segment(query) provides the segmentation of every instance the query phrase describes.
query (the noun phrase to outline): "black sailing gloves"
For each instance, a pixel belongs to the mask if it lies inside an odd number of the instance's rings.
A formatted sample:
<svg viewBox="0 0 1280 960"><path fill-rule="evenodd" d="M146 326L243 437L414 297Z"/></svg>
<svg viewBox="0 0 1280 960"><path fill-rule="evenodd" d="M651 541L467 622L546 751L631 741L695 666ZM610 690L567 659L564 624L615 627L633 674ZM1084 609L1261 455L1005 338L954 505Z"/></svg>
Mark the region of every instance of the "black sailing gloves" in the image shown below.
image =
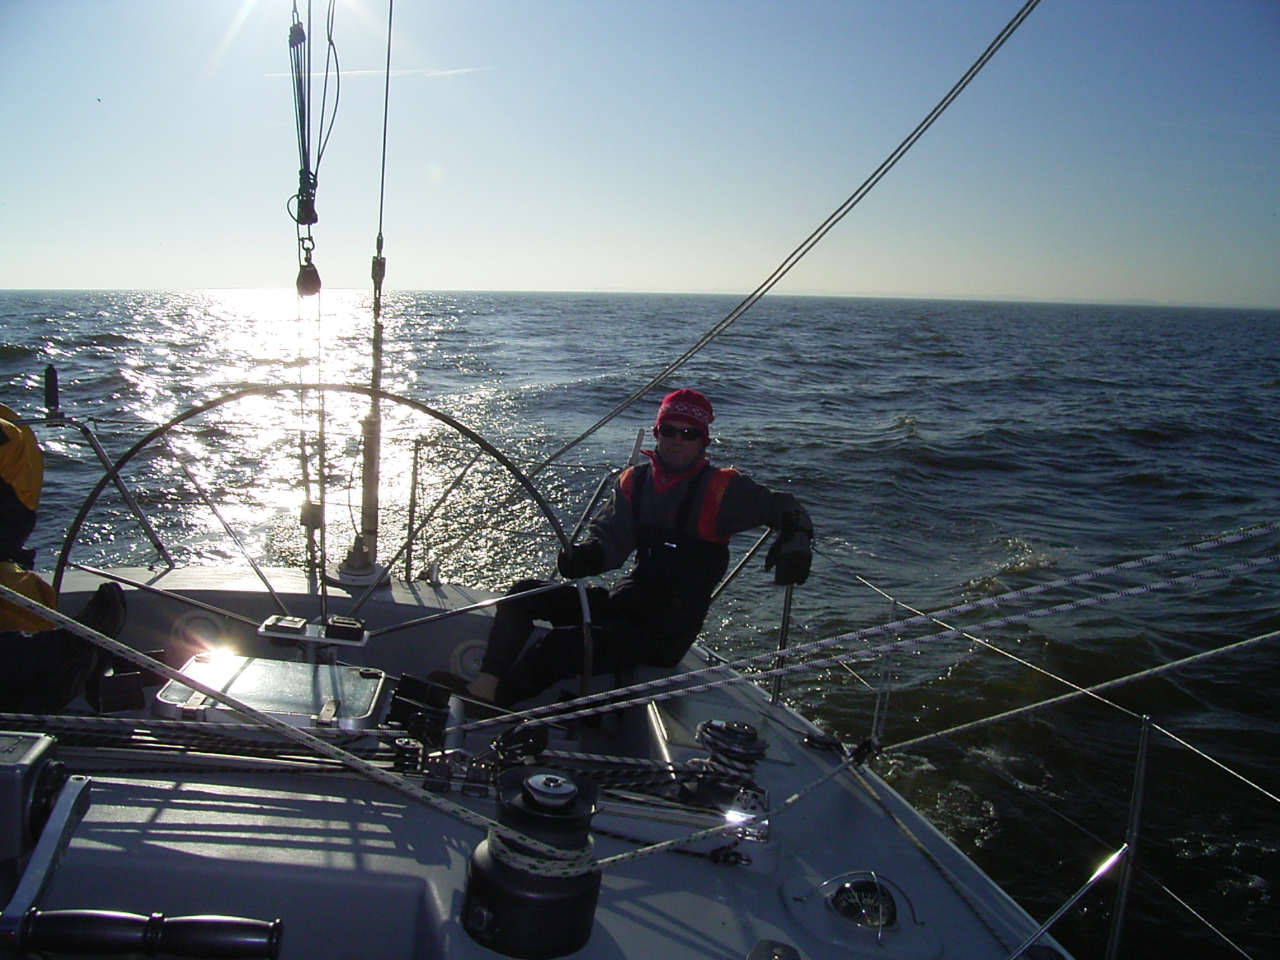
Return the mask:
<svg viewBox="0 0 1280 960"><path fill-rule="evenodd" d="M794 538L799 529L802 514L798 511L787 511L782 514L778 529L778 535L767 554L764 567L766 571L776 568L774 582L778 585L803 585L807 580L810 570L812 558L811 553L807 548L797 545L789 550L784 549Z"/></svg>
<svg viewBox="0 0 1280 960"><path fill-rule="evenodd" d="M602 573L605 567L605 554L603 546L599 541L589 540L563 548L558 555L557 566L561 575L567 579L573 580Z"/></svg>

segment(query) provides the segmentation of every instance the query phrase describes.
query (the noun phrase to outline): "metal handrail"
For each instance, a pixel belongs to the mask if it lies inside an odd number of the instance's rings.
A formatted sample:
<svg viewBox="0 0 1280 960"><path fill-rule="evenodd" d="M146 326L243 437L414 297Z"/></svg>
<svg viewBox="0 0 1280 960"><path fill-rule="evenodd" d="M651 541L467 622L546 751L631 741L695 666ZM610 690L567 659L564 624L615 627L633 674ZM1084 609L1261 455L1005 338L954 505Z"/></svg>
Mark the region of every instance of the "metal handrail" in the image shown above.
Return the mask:
<svg viewBox="0 0 1280 960"><path fill-rule="evenodd" d="M781 655L787 645L791 614L793 591L793 584L787 583L784 589L784 598L778 645L779 655L774 663L774 669L781 669L785 663L785 657ZM778 673L773 679L770 703L777 704L779 700L783 673Z"/></svg>
<svg viewBox="0 0 1280 960"><path fill-rule="evenodd" d="M1009 955L1008 960L1017 960L1048 931L1053 924L1070 910L1115 864L1130 851L1128 844L1124 844L1101 864L1085 883L1044 923Z"/></svg>
<svg viewBox="0 0 1280 960"><path fill-rule="evenodd" d="M1133 863L1142 817L1151 720L1149 715L1143 715L1142 720L1130 806L1130 816L1125 845L1134 853L1125 858L1121 872L1106 956L1107 960L1113 960L1117 957L1127 911L1128 896L1131 886Z"/></svg>
<svg viewBox="0 0 1280 960"><path fill-rule="evenodd" d="M774 531L769 527L746 553L739 562L725 577L715 589L710 598L710 602L714 602L738 575L746 565L763 547Z"/></svg>

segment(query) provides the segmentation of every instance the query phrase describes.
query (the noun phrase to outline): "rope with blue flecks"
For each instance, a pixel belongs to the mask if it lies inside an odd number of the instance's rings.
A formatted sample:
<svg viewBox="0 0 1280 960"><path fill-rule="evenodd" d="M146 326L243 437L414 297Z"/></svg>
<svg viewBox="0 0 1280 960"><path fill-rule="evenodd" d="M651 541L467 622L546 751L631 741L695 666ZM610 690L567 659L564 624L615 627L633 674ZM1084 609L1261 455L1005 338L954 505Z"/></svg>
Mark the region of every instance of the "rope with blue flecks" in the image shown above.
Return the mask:
<svg viewBox="0 0 1280 960"><path fill-rule="evenodd" d="M1135 570L1280 531L1280 523L1268 522L1194 544L999 595L789 648L787 654L792 664L743 676L741 672L756 665L776 661L778 654L772 651L713 665L699 670L629 686L572 700L467 723L461 729L465 732L522 720L541 720L563 722L748 681L757 681L854 662L875 660L887 653L956 638L975 631L986 631L1210 579L1233 576L1280 561L1280 555L1270 555L1150 583L1073 600L1043 608L993 619L965 628L953 628L923 637L904 639L823 659L795 662L798 657L837 645L932 624L942 619L1092 581L1110 574ZM697 683L701 678L730 672L734 675Z"/></svg>

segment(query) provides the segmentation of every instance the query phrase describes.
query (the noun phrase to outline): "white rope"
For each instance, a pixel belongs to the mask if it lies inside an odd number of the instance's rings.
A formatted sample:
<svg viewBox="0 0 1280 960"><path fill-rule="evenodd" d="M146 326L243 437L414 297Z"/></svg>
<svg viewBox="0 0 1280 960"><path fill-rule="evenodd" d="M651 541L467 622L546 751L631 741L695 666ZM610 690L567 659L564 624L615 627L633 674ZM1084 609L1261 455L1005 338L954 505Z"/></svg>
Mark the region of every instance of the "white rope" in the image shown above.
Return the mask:
<svg viewBox="0 0 1280 960"><path fill-rule="evenodd" d="M488 831L490 837L500 837L500 843L493 845L495 854L537 875L553 877L576 876L698 842L703 838L741 829L741 825L730 823L597 862L591 857L591 850L565 850L534 839L419 787L403 778L256 709L223 692L213 688L0 584L0 596L46 618L63 628L111 653L208 696L256 724L271 729L321 755L335 760L373 781L390 787L468 825ZM792 797L769 814L776 815L844 769L853 760L849 760ZM516 843L555 862L522 856L510 847Z"/></svg>
<svg viewBox="0 0 1280 960"><path fill-rule="evenodd" d="M900 752L932 741L975 730L1022 715L1087 696L1136 719L1139 714L1103 697L1099 693L1222 655L1241 651L1258 644L1280 638L1279 630L1206 651L1089 687L1080 687L1065 679L1036 667L984 641L979 641L992 650L1033 668L1057 681L1073 688L1071 692L915 738L885 747L882 752ZM1154 728L1180 745L1211 763L1273 801L1280 803L1280 797L1244 776L1160 725L1152 723Z"/></svg>
<svg viewBox="0 0 1280 960"><path fill-rule="evenodd" d="M860 661L873 660L885 654L966 635L967 631L986 631L1173 587L1243 572L1280 561L1280 555L1272 555L1151 583L1070 601L1040 609L986 621L969 628L954 628L919 638L909 638L827 658L796 663L793 658L833 646L935 622L940 617L974 610L1047 589L1050 585L959 605L935 614L925 614L793 647L787 653L794 661L788 666L744 674L744 670L758 664L776 660L776 650L684 673L555 704L545 705L463 725L462 731L471 731L499 724L529 720L550 720L562 722L730 685ZM1280 527L1269 523L1267 529L1219 538L1213 544L1229 543ZM1184 550L1128 563L1126 567L1157 562L1171 555L1183 555ZM699 678L734 671L733 677L697 683ZM1081 575L1058 583L1077 583L1092 575ZM1204 549L1204 544L1186 550Z"/></svg>
<svg viewBox="0 0 1280 960"><path fill-rule="evenodd" d="M957 733L968 732L1008 719L1085 696L1089 696L1103 704L1138 719L1137 713L1099 695L1101 691L1111 689L1225 654L1236 652L1280 636L1279 630L1240 641L1085 688L1080 686L969 632L963 635L987 649L1072 689L1072 692L940 731L934 732L884 748L883 752L896 752L937 739L944 739ZM1280 803L1280 797L1154 722L1154 728L1169 738L1270 799ZM856 576L860 582L887 599L917 614L921 612L884 591L861 576ZM938 620L939 625L950 626Z"/></svg>
<svg viewBox="0 0 1280 960"><path fill-rule="evenodd" d="M1268 556L1056 605L989 621L966 629L953 628L921 638L905 639L869 649L740 676L691 684L688 680L775 659L774 651L689 673L557 704L463 725L463 732L524 719L554 719L561 722L635 705L699 693L731 684L877 658L882 654L964 635L970 630L987 630L1211 578L1236 574L1280 560L1280 556ZM560 861L558 867L539 860L535 871L542 875L566 876L589 872L581 851L565 851L529 838L415 785L398 776L240 702L28 598L0 584L0 595L121 657L215 699L242 716L341 763L376 782L382 783L461 821ZM1181 549L1170 551L1017 592L957 606L934 615L926 614L792 648L792 656L914 625L936 622L938 617L968 611L1044 591L1058 585L1083 582L1116 571L1154 564L1180 556L1279 530L1280 524L1267 524ZM740 828L728 823L601 861L601 867L648 856ZM852 763L851 758L768 814L773 817ZM648 691L660 690L650 696L618 701L618 696ZM658 690L678 683L678 689Z"/></svg>
<svg viewBox="0 0 1280 960"><path fill-rule="evenodd" d="M0 596L46 619L109 652L221 703L229 709L258 725L269 729L321 755L337 761L375 782L392 788L472 827L497 833L504 838L556 859L577 855L528 837L414 784L393 772L388 771L263 712L222 691L189 677L177 670L0 584Z"/></svg>

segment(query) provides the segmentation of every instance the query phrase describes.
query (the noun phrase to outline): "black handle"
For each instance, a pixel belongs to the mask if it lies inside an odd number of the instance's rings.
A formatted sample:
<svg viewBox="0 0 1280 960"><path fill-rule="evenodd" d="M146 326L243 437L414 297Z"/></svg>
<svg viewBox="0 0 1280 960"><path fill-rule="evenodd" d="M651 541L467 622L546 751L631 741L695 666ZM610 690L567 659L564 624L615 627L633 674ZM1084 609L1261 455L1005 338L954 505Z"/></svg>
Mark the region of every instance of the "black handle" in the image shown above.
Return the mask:
<svg viewBox="0 0 1280 960"><path fill-rule="evenodd" d="M51 364L46 366L44 380L44 389L45 407L50 414L60 411L59 400L58 375L55 367Z"/></svg>
<svg viewBox="0 0 1280 960"><path fill-rule="evenodd" d="M146 956L162 955L210 960L276 960L280 953L282 920L268 921L218 916L198 916L167 918L157 913L150 916L99 910L66 910L44 911L33 909L25 915L17 940L18 952L39 951L69 954L142 954Z"/></svg>

